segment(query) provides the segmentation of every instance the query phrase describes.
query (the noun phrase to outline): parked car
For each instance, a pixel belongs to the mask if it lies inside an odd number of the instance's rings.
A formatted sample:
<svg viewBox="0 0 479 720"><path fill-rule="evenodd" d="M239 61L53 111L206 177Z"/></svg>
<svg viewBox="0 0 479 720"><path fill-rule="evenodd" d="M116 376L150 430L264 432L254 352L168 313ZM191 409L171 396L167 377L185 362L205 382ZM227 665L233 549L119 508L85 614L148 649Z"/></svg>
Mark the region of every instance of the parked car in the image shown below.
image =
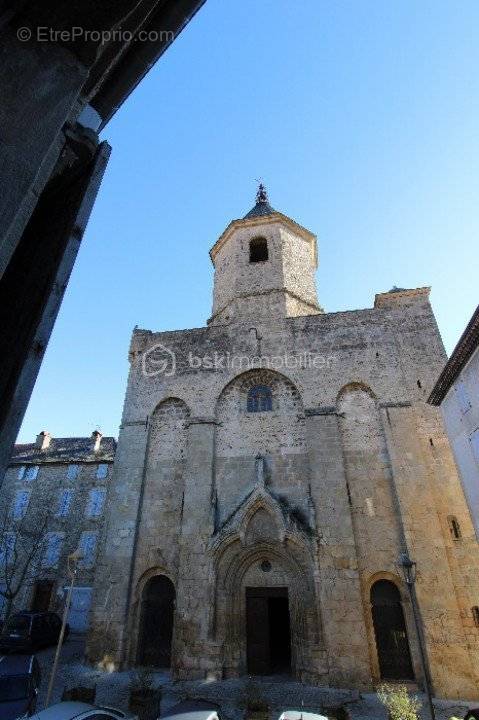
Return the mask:
<svg viewBox="0 0 479 720"><path fill-rule="evenodd" d="M202 700L185 700L175 705L165 713L161 715L161 720L169 719L182 720L221 720L218 706L214 703Z"/></svg>
<svg viewBox="0 0 479 720"><path fill-rule="evenodd" d="M0 657L0 720L13 720L30 716L36 711L37 698L41 677L39 664L34 655L12 655Z"/></svg>
<svg viewBox="0 0 479 720"><path fill-rule="evenodd" d="M6 622L0 634L0 652L18 652L27 651L56 644L61 630L61 621L58 615L52 612L29 612L25 611L12 615ZM67 624L65 635L67 637L69 629Z"/></svg>
<svg viewBox="0 0 479 720"><path fill-rule="evenodd" d="M138 720L137 716L125 713L118 709L101 706L97 706L79 702L72 702L68 701L59 703L51 706L32 716L30 720Z"/></svg>

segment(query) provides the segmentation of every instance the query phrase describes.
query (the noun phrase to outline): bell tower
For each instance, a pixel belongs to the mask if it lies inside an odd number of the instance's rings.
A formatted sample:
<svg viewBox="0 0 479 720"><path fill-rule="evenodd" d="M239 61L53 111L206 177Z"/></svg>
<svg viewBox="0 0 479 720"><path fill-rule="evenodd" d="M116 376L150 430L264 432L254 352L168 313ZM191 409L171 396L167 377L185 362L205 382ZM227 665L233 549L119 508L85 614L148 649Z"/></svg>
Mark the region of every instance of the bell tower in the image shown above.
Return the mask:
<svg viewBox="0 0 479 720"><path fill-rule="evenodd" d="M254 207L242 218L231 222L210 251L210 255L214 268L213 313L208 323L221 325L252 320L283 318L322 313L322 309L318 303L315 279L315 271L318 265L316 236L290 218L271 207L264 184L260 183Z"/></svg>

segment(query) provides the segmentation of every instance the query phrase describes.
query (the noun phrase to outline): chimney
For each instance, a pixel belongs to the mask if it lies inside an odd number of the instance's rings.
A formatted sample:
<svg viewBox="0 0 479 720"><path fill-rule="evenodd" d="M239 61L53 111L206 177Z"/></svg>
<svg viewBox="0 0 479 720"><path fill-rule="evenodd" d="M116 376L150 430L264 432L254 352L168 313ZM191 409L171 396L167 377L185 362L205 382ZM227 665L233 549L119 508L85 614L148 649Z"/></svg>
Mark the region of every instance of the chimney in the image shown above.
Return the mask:
<svg viewBox="0 0 479 720"><path fill-rule="evenodd" d="M50 445L52 438L51 434L48 431L42 430L36 437L35 447L40 450L44 451L48 449Z"/></svg>
<svg viewBox="0 0 479 720"><path fill-rule="evenodd" d="M94 430L92 433L91 437L93 445L93 450L94 452L98 452L100 450L100 446L103 435L102 434L99 430Z"/></svg>

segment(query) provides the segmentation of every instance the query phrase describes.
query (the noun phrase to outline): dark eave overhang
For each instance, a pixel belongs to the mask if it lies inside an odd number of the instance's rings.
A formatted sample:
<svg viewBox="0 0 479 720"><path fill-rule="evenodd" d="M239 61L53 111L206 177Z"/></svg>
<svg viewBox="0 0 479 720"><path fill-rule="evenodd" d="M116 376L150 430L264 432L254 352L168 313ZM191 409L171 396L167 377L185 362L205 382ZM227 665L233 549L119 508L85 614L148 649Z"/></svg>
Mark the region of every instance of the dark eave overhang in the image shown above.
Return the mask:
<svg viewBox="0 0 479 720"><path fill-rule="evenodd" d="M95 90L95 94L89 101L101 116L103 120L100 130L104 127L149 71L190 21L206 0L157 0L155 7L141 25L140 31L150 33L153 37L157 32L159 38L153 42L132 42L121 54L112 68L105 67L100 70L100 76L103 71L103 80Z"/></svg>
<svg viewBox="0 0 479 720"><path fill-rule="evenodd" d="M436 383L428 399L428 403L436 406L440 405L451 387L475 351L479 346L479 306L478 306L452 353Z"/></svg>
<svg viewBox="0 0 479 720"><path fill-rule="evenodd" d="M48 45L66 49L74 62L79 62L85 70L85 81L81 91L79 100L92 106L101 117L101 131L144 77L207 0L101 0L5 0L5 4L0 3L0 29L8 23L16 33L20 27L27 27L34 33L31 42L35 42L36 27L56 33L55 37L42 43L46 58ZM79 35L73 37L72 30L78 31Z"/></svg>

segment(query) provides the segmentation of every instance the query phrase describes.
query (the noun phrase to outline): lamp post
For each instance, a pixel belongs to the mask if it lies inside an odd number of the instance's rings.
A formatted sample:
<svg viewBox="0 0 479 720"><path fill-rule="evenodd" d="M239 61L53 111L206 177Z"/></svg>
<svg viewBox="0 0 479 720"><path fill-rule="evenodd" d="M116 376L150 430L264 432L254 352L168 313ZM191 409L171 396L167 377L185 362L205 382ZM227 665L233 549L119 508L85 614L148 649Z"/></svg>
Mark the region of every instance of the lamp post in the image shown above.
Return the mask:
<svg viewBox="0 0 479 720"><path fill-rule="evenodd" d="M427 665L425 651L419 618L419 614L415 590L416 574L416 562L411 560L407 551L400 554L399 563L402 569L403 574L409 593L412 607L415 626L420 654L421 666L429 708L431 720L436 720L432 697L431 683Z"/></svg>
<svg viewBox="0 0 479 720"><path fill-rule="evenodd" d="M79 562L83 557L82 551L78 549L67 556L67 567L68 573L71 579L66 598L62 621L61 631L58 638L55 656L50 676L45 705L45 709L49 706L59 659L64 637L71 600Z"/></svg>

